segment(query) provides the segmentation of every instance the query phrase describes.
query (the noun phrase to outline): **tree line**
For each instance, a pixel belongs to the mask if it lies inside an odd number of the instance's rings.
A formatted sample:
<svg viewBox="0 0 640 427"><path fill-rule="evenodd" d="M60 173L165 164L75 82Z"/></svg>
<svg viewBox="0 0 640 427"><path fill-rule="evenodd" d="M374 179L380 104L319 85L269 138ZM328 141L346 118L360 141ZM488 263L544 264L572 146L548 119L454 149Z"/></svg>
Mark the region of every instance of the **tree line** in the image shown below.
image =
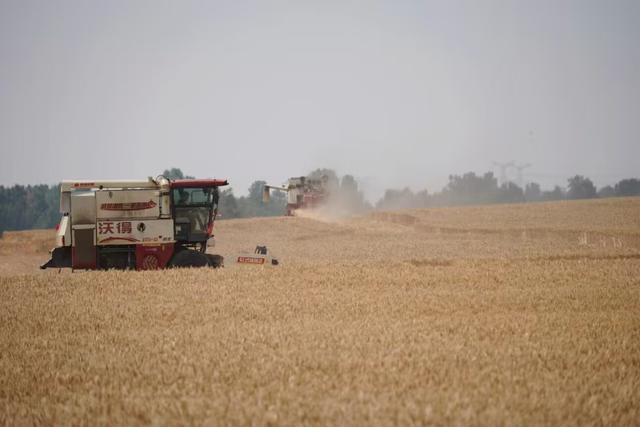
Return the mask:
<svg viewBox="0 0 640 427"><path fill-rule="evenodd" d="M329 208L349 213L361 213L373 209L394 209L451 206L475 204L514 203L613 197L640 196L640 180L634 178L622 180L612 186L606 186L598 189L589 178L579 175L569 178L566 187L555 186L552 190L542 190L539 184L532 182L522 188L512 182L500 184L491 171L481 175L471 172L460 175L450 175L448 183L440 192L430 193L425 189L415 192L407 188L386 190L383 196L373 205L366 200L358 182L352 175L340 176L330 169L317 169L309 173L310 178L327 177L330 197L328 201ZM59 185L15 185L11 187L0 186L0 233L5 230L18 230L54 227L60 219L59 206ZM266 181L255 181L251 185L246 196L236 196L231 187L220 191L220 219L284 215L286 204L286 195L281 192L272 192L271 201L267 204L262 203L262 191ZM194 178L185 174L178 168L166 169L162 174L170 179Z"/></svg>
<svg viewBox="0 0 640 427"><path fill-rule="evenodd" d="M556 185L553 189L543 191L538 183L532 182L527 184L522 188L511 181L499 185L496 177L490 171L480 176L473 172L469 172L462 175L450 175L448 184L439 192L431 194L426 190L419 191L414 193L408 188L386 190L383 196L376 204L377 209L387 209L451 206L475 204L515 203L614 197L640 196L640 180L634 178L621 180L613 186L606 186L598 189L589 178L579 175L569 178L565 188Z"/></svg>
<svg viewBox="0 0 640 427"><path fill-rule="evenodd" d="M4 230L19 230L39 228L50 228L57 224L60 219L59 206L59 185L49 186L44 184L31 186L15 185L11 187L0 186L0 236Z"/></svg>

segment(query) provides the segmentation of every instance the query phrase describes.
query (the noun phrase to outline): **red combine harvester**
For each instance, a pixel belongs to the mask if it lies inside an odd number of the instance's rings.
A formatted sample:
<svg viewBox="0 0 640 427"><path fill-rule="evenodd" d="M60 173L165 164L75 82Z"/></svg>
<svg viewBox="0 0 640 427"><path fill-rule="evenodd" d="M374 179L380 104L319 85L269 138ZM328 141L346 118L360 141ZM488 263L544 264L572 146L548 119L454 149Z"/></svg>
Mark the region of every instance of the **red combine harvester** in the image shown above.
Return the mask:
<svg viewBox="0 0 640 427"><path fill-rule="evenodd" d="M328 178L325 176L319 179L312 179L304 177L295 177L289 178L286 186L281 186L265 185L263 188L263 202L267 204L270 200L270 191L273 190L287 192L287 216L293 216L296 210L301 209L310 209L318 207L326 202L328 195Z"/></svg>
<svg viewBox="0 0 640 427"><path fill-rule="evenodd" d="M227 180L199 179L169 180L162 176L139 181L65 181L61 182L60 209L63 216L56 231L56 246L51 252L51 259L40 268L103 269L125 269L150 270L171 267L218 267L223 265L223 257L206 253L207 247L213 244L213 226L217 215L219 195L218 187L228 185Z"/></svg>

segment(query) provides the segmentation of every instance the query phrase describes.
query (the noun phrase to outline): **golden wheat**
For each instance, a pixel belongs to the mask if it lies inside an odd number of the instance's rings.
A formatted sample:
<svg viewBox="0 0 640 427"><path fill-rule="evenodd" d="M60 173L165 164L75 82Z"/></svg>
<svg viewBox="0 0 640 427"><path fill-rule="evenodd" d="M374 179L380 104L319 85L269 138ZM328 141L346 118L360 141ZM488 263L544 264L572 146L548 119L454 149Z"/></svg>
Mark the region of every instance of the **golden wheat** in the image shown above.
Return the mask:
<svg viewBox="0 0 640 427"><path fill-rule="evenodd" d="M0 245L0 423L93 424L336 424L460 424L635 425L640 417L640 223L640 198L605 201L419 210L380 213L334 222L297 218L234 220L218 222L218 252L226 256L266 243L282 261L280 267L245 267L229 263L225 269L140 272L41 273L35 270L52 235L41 232L7 233ZM15 267L17 257L25 262Z"/></svg>

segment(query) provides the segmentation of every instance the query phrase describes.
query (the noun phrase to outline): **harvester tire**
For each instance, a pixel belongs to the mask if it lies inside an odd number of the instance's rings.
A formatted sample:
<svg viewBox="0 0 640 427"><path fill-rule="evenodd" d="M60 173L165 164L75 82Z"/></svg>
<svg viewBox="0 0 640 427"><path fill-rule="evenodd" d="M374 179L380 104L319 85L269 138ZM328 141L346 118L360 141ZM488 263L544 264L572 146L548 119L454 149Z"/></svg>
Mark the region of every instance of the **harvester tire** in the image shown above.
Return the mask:
<svg viewBox="0 0 640 427"><path fill-rule="evenodd" d="M218 268L223 267L224 263L223 264L224 259L221 255L207 254L206 255L207 257L209 262L209 266L213 267L214 268Z"/></svg>
<svg viewBox="0 0 640 427"><path fill-rule="evenodd" d="M198 267L203 267L209 265L209 260L206 254L203 254L193 250L185 249L180 251L175 254L170 262L170 267L175 268Z"/></svg>

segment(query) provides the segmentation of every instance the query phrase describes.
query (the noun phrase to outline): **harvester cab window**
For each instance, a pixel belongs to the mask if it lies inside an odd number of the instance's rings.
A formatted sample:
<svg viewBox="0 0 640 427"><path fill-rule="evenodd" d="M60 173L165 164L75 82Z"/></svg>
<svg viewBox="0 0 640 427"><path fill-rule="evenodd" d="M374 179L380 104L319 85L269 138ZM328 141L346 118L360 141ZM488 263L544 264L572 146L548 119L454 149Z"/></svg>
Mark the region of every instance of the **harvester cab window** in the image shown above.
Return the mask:
<svg viewBox="0 0 640 427"><path fill-rule="evenodd" d="M217 197L213 197L217 194L217 188L178 188L173 190L174 206L195 206L210 207L214 202L214 198L217 203Z"/></svg>
<svg viewBox="0 0 640 427"><path fill-rule="evenodd" d="M206 187L204 188L177 188L172 190L172 195L174 207L175 234L176 240L195 243L207 241L208 237L208 233L209 223L212 218L218 202L218 190L214 187L212 188Z"/></svg>

